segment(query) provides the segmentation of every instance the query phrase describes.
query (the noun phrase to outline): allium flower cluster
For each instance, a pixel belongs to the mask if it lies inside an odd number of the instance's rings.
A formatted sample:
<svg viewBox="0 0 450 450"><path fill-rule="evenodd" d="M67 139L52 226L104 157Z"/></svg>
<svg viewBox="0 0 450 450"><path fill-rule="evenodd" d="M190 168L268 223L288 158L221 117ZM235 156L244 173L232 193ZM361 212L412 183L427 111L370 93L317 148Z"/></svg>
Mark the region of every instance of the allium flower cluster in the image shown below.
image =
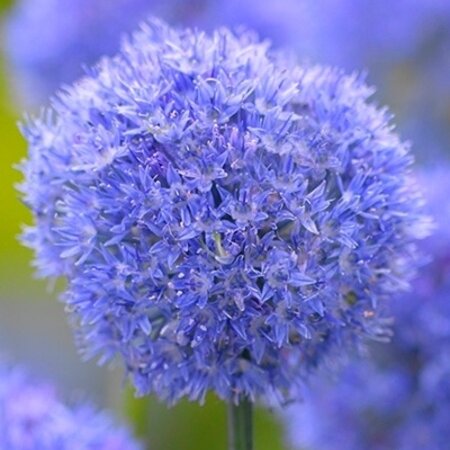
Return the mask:
<svg viewBox="0 0 450 450"><path fill-rule="evenodd" d="M420 271L420 275L413 285L413 291L393 303L393 315L395 319L394 336L389 346L371 348L372 358L365 363L356 363L349 366L334 383L321 381L316 384L310 394L313 400L293 407L286 415L288 429L294 448L333 450L343 449L356 450L384 450L388 449L409 450L419 448L430 450L442 450L448 447L450 436L448 421L450 414L450 237L448 229L450 221L450 206L447 195L450 184L450 168L431 171L422 178L437 224L434 236L424 242L424 249L431 252L434 260Z"/></svg>
<svg viewBox="0 0 450 450"><path fill-rule="evenodd" d="M122 34L131 31L151 13L178 20L182 17L187 21L189 14L195 13L195 8L186 9L186 3L180 0L19 0L10 13L5 25L5 50L12 67L13 79L21 99L27 106L38 106L47 101L49 96L63 83L70 83L84 74L83 67L91 65L104 55L112 55L118 51Z"/></svg>
<svg viewBox="0 0 450 450"><path fill-rule="evenodd" d="M34 225L25 232L24 241L37 252L36 264L42 276L67 276L68 286L64 300L75 321L82 347L106 362L118 354L140 394L152 392L173 403L183 396L200 401L210 389L223 398L256 397L269 392L283 399L295 384L312 369L331 363L367 338L382 338L384 332L383 305L385 298L405 286L414 268L414 241L424 233L419 196L410 176L411 154L389 125L390 116L367 101L372 92L360 77L329 68L291 66L251 37L222 30L210 35L190 30L177 31L155 20L134 35L115 58L104 60L94 72L54 99L53 108L23 128L29 143L29 158L24 163L23 197L34 213Z"/></svg>
<svg viewBox="0 0 450 450"><path fill-rule="evenodd" d="M85 405L69 407L59 399L53 386L33 382L21 369L13 369L2 366L0 370L0 448L6 450L140 450L141 446L133 440L127 429L118 427L106 413L95 411L92 407Z"/></svg>

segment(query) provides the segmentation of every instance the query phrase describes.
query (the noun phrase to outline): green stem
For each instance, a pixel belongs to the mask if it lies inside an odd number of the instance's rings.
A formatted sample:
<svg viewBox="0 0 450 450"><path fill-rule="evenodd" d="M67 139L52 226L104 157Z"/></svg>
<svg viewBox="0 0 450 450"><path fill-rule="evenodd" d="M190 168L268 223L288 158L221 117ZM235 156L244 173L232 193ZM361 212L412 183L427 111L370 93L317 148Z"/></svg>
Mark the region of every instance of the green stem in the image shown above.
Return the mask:
<svg viewBox="0 0 450 450"><path fill-rule="evenodd" d="M236 405L234 402L230 402L228 408L228 424L229 446L229 450L253 450L253 425L252 421L253 407L252 402L246 397L240 399L239 404Z"/></svg>

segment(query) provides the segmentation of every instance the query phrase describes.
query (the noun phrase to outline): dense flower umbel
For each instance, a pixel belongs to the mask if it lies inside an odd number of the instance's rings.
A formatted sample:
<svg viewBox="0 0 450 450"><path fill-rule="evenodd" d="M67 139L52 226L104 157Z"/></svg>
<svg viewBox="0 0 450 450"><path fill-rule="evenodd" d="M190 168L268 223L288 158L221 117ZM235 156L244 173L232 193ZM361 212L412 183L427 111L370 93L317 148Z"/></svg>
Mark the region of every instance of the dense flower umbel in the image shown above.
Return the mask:
<svg viewBox="0 0 450 450"><path fill-rule="evenodd" d="M413 291L395 302L393 310L396 321L392 343L387 347L371 349L373 357L364 364L354 364L347 368L337 381L317 383L311 393L315 401L296 406L287 414L287 425L295 448L334 450L342 449L357 450L383 450L388 449L409 450L419 448L430 450L442 450L448 447L450 432L448 421L450 414L450 238L449 230L450 216L450 204L447 197L450 186L450 167L446 170L433 171L423 178L425 187L429 188L427 194L438 225L433 237L424 242L424 248L433 253L433 261L420 271L420 277L414 282Z"/></svg>
<svg viewBox="0 0 450 450"><path fill-rule="evenodd" d="M301 375L359 345L366 337L382 337L385 327L377 304L405 285L413 269L414 240L423 232L418 195L409 175L411 156L388 124L389 116L366 101L372 92L357 75L348 76L336 69L291 67L250 36L236 36L223 29L209 36L199 32L174 30L153 21L131 39L115 59L105 59L93 75L82 80L55 99L53 109L23 128L29 143L29 159L23 163L25 200L34 213L35 225L26 231L24 241L36 251L38 272L45 276L65 275L70 283L64 299L75 320L82 346L105 362L119 353L140 394L153 392L172 403L183 396L201 400L209 389L226 399L270 393L283 398Z"/></svg>
<svg viewBox="0 0 450 450"><path fill-rule="evenodd" d="M98 412L86 405L80 405L73 407L69 407L61 402L52 386L32 381L20 369L12 369L1 366L0 371L0 449L6 450L138 450L142 447L133 440L126 428L120 428L106 413Z"/></svg>
<svg viewBox="0 0 450 450"><path fill-rule="evenodd" d="M164 16L168 18L188 20L190 15L195 14L195 5L186 10L186 2L179 0L19 0L11 12L6 22L5 33L5 49L13 70L13 76L20 97L27 106L37 106L47 101L48 97L63 83L72 82L83 74L83 66L94 64L101 56L117 53L122 33L131 31L150 13Z"/></svg>

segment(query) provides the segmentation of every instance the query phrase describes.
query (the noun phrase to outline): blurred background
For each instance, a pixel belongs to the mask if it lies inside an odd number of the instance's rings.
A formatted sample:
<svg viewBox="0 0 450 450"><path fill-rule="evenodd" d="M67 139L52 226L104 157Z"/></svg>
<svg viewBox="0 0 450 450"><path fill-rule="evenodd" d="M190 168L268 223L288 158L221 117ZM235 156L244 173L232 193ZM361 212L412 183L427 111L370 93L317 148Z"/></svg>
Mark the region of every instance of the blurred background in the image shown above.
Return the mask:
<svg viewBox="0 0 450 450"><path fill-rule="evenodd" d="M377 102L390 104L404 139L412 140L418 163L432 165L447 158L450 132L450 2L443 0L400 0L396 2L361 0L265 0L255 1L113 0L23 0L14 5L12 1L0 0L1 26L0 82L1 192L2 216L0 222L0 352L15 363L24 364L35 376L55 380L66 397L88 397L101 407L107 407L132 420L139 436L148 439L152 450L172 449L195 450L226 449L226 409L216 398L210 397L204 407L184 402L170 410L151 399L135 399L123 386L122 375L113 369L99 368L92 362L82 362L75 348L69 326L55 288L33 277L32 253L17 242L21 224L30 222L30 216L20 201L14 186L21 178L15 167L26 154L26 146L16 125L25 111L36 112L58 86L72 81L83 73L82 67L93 63L101 54L114 54L122 32L129 32L148 14L160 15L171 23L194 25L210 29L220 25L247 26L297 56L306 64L322 63L339 65L346 70L368 70L368 81L381 87L374 97ZM285 448L280 426L272 412L258 410L256 420L256 447L260 450L281 450Z"/></svg>

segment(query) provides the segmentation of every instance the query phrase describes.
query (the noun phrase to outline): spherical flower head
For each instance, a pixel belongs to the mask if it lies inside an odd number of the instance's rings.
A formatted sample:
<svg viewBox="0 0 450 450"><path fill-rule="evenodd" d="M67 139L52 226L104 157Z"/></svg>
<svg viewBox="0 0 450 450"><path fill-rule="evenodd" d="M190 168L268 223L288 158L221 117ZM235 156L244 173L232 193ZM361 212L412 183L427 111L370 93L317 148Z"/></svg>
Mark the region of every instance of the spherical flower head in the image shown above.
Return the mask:
<svg viewBox="0 0 450 450"><path fill-rule="evenodd" d="M154 20L133 36L114 59L105 59L94 72L54 99L52 109L23 128L29 143L29 157L24 163L23 198L34 213L34 225L25 231L24 242L36 250L36 265L43 276L64 276L69 280L64 300L75 321L80 344L89 355L98 354L102 363L118 355L141 395L152 392L172 403L184 396L200 401L210 389L222 398L238 400L243 394L253 399L266 393L283 400L297 383L313 369L331 364L368 338L378 338L384 333L383 301L405 285L414 268L415 240L424 233L419 194L410 178L411 153L392 130L387 113L367 101L372 92L357 75L347 76L339 70L317 67L306 69L290 64L248 35L235 35L224 29L210 35L190 30L176 30Z"/></svg>
<svg viewBox="0 0 450 450"><path fill-rule="evenodd" d="M70 450L74 449L81 450L140 450L141 446L133 440L129 432L125 428L119 427L105 412L98 412L88 405L77 405L70 408L59 399L53 386L32 380L20 369L1 366L0 371L0 448L7 450Z"/></svg>
<svg viewBox="0 0 450 450"><path fill-rule="evenodd" d="M447 447L450 437L448 418L450 414L450 302L450 236L448 230L450 210L446 196L450 185L450 167L428 170L422 174L421 181L436 225L433 235L423 242L423 250L431 253L432 260L421 269L411 291L392 303L392 315L395 320L393 339L389 346L371 346L370 351L371 358L364 362L355 362L344 370L337 380L319 380L309 392L310 400L292 407L286 414L286 424L294 450L304 448L334 450L345 448L350 450L365 449L371 450L424 448L432 450L440 450Z"/></svg>
<svg viewBox="0 0 450 450"><path fill-rule="evenodd" d="M123 33L130 32L150 13L177 20L179 15L185 16L186 12L180 0L19 0L7 17L4 36L4 48L12 69L12 78L21 101L28 107L35 107L47 102L48 98L63 83L70 83L84 74L83 68L94 64L101 56L116 54Z"/></svg>

